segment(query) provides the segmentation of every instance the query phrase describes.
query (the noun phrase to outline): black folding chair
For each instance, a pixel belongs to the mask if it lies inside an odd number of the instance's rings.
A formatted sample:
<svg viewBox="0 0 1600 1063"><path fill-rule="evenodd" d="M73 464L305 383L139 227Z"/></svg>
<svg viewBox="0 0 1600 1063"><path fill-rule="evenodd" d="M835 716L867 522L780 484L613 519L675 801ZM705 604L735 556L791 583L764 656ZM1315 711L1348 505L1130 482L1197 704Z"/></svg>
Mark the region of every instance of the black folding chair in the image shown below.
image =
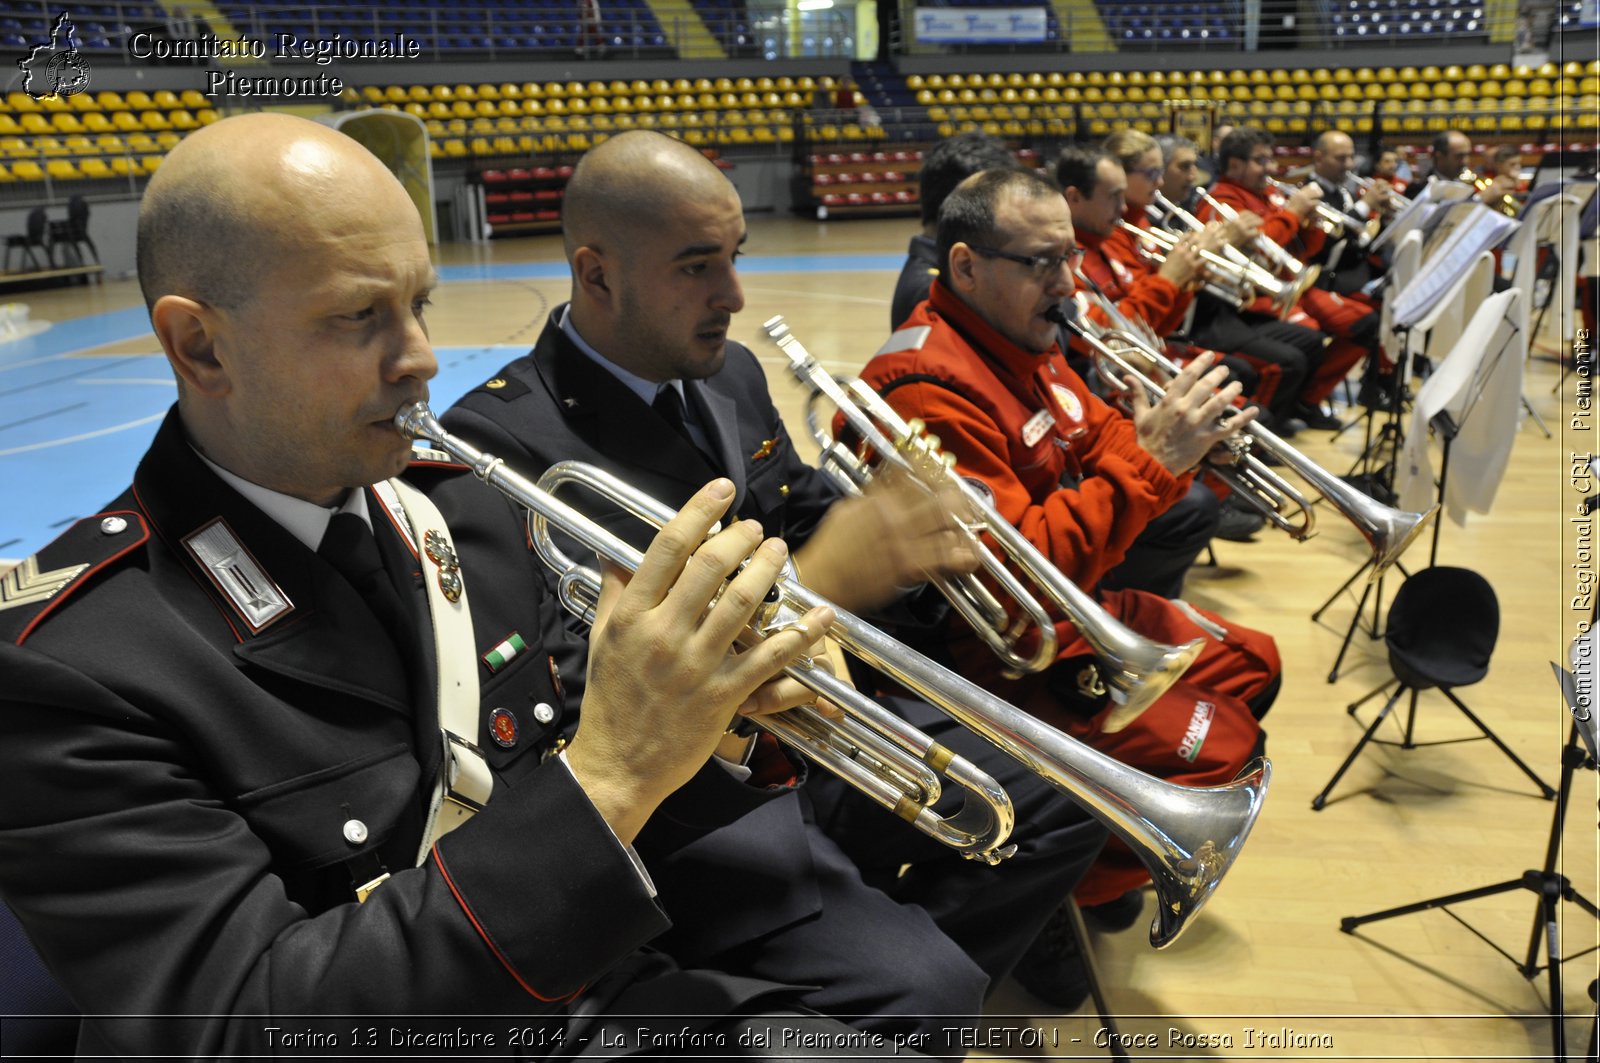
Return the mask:
<svg viewBox="0 0 1600 1063"><path fill-rule="evenodd" d="M47 238L48 222L45 207L36 207L28 213L25 233L6 236L3 266L5 272L11 271L12 250L20 250L29 271L40 271L55 264ZM42 252L46 265L42 265L34 253L35 248Z"/></svg>
<svg viewBox="0 0 1600 1063"><path fill-rule="evenodd" d="M81 194L74 194L69 197L66 219L49 221L49 236L51 248L58 246L62 248L62 265L85 265L83 250L86 246L96 264L100 263L97 249L88 232L89 205ZM73 256L70 264L66 256L69 252Z"/></svg>
<svg viewBox="0 0 1600 1063"><path fill-rule="evenodd" d="M1368 743L1404 693L1411 693L1402 749L1442 742L1417 743L1413 738L1418 692L1436 688L1539 787L1546 800L1556 793L1463 703L1453 689L1475 683L1485 677L1498 633L1499 609L1493 588L1480 574L1465 568L1435 566L1412 573L1396 595L1389 610L1385 640L1394 678L1347 708L1352 716L1363 703L1399 684L1325 788L1312 801L1313 810L1322 810L1330 792Z"/></svg>

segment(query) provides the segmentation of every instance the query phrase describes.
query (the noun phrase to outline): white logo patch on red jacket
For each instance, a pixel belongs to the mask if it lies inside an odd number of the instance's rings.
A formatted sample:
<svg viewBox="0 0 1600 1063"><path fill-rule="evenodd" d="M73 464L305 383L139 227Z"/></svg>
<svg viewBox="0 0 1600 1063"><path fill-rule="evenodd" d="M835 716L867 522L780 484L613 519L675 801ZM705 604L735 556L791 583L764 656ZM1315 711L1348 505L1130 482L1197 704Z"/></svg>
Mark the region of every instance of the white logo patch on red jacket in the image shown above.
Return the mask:
<svg viewBox="0 0 1600 1063"><path fill-rule="evenodd" d="M1084 418L1083 404L1074 391L1062 384L1052 383L1050 387L1054 397L1070 421L1074 423L1081 423Z"/></svg>

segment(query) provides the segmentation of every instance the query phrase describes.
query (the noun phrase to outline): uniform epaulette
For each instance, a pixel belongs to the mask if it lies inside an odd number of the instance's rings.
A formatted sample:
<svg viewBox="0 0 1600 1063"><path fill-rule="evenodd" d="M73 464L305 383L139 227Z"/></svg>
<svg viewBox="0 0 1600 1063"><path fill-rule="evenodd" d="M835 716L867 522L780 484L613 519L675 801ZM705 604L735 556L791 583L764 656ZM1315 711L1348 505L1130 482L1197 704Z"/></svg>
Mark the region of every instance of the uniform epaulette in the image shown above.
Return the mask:
<svg viewBox="0 0 1600 1063"><path fill-rule="evenodd" d="M505 376L497 376L488 380L477 388L473 389L473 393L485 393L506 402L520 397L529 393L531 389L528 385L515 377Z"/></svg>
<svg viewBox="0 0 1600 1063"><path fill-rule="evenodd" d="M910 350L919 350L923 347L932 331L931 326L907 326L896 330L874 356L883 355Z"/></svg>
<svg viewBox="0 0 1600 1063"><path fill-rule="evenodd" d="M56 607L89 582L93 575L149 541L149 528L140 513L119 509L79 520L57 539L0 577L0 638L20 645Z"/></svg>

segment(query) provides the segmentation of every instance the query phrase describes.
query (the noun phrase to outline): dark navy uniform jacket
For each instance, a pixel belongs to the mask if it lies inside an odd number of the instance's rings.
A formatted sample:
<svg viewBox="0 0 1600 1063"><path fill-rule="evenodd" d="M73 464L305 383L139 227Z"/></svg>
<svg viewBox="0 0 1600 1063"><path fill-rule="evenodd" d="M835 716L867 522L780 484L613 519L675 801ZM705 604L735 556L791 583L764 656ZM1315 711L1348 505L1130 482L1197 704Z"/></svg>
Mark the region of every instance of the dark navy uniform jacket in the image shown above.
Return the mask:
<svg viewBox="0 0 1600 1063"><path fill-rule="evenodd" d="M80 1052L198 1056L262 1052L264 1017L299 1014L530 1014L564 1009L576 994L598 995L641 958L635 950L671 925L625 851L563 765L544 754L575 727L583 647L571 641L511 504L457 467L416 465L408 477L428 491L451 527L482 654L519 634L525 647L497 667L478 661L482 727L476 738L497 776L488 808L439 842L420 868L413 867L439 742L430 651L405 656L344 577L211 472L186 443L174 410L139 467L132 487L101 513L84 519L6 578L0 616L0 891L81 1011L124 1016L201 1015L191 1020L123 1018L85 1023ZM709 767L657 813L669 849L780 796ZM417 560L369 490L368 504L388 568L420 619L431 563ZM190 537L220 521L239 547L231 562L212 569L199 561ZM393 876L358 905L351 890L379 861ZM714 1001L665 997L686 1011L724 1011L739 988ZM219 583L241 573L245 607Z"/></svg>

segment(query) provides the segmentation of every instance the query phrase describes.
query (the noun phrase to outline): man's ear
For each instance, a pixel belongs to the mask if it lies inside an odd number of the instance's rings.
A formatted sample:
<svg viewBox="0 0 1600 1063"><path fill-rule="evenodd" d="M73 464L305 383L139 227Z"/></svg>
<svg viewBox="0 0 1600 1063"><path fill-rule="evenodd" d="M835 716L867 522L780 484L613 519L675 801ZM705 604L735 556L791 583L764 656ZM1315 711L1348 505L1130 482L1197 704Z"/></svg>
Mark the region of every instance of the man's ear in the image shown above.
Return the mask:
<svg viewBox="0 0 1600 1063"><path fill-rule="evenodd" d="M971 293L976 286L975 270L977 255L965 242L956 242L949 251L948 268L941 276L950 288L956 291Z"/></svg>
<svg viewBox="0 0 1600 1063"><path fill-rule="evenodd" d="M574 253L571 264L571 269L576 287L582 290L587 300L601 306L609 307L614 299L609 277L607 263L601 252L589 246L580 246Z"/></svg>
<svg viewBox="0 0 1600 1063"><path fill-rule="evenodd" d="M152 326L177 377L189 388L202 395L218 398L232 388L226 368L216 354L216 342L221 323L214 308L190 298L174 295L166 295L157 300L151 311Z"/></svg>

